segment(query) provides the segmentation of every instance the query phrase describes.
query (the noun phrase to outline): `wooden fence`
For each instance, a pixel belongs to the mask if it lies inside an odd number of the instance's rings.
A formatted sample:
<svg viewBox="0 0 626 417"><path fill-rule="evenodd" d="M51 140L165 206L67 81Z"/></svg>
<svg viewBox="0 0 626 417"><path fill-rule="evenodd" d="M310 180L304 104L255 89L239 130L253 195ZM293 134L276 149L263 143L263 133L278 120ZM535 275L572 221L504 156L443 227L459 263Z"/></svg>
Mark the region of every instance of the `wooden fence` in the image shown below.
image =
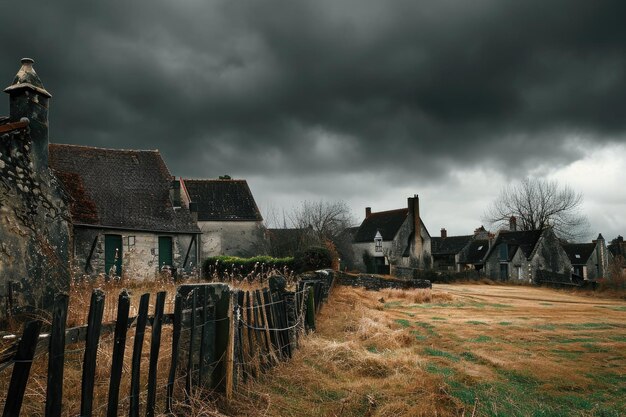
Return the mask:
<svg viewBox="0 0 626 417"><path fill-rule="evenodd" d="M318 278L298 281L295 291L286 291L278 280L270 281L270 288L244 292L219 283L185 284L177 288L173 314L164 314L165 292L156 293L153 315L148 315L150 294L141 295L137 316L129 318L130 296L125 289L119 295L116 321L102 324L105 294L99 289L93 290L89 307L88 324L66 330L68 294L59 294L55 300L49 334L41 335L42 321L35 320L25 323L22 337L4 352L0 360L0 370L13 366L2 417L20 416L33 360L38 356L48 354L46 399L42 415L53 417L61 416L64 408L63 385L66 353L69 346L84 343L80 392L80 416L104 415L119 416L121 379L130 377L130 387L124 400L130 417L139 417L142 407L146 416L153 416L157 413L171 413L176 401L188 401L198 386L222 393L229 399L240 382L244 382L280 361L289 359L298 345L298 339L306 330L315 328L315 317L333 282L332 272ZM94 389L100 340L104 334L113 336L111 362L106 402L94 408ZM157 369L163 345L162 333L163 327L171 327L171 355L166 381L158 381ZM142 390L145 373L141 368L146 327L151 327L147 383L147 393ZM125 352L132 339L130 374L124 365ZM133 328L134 338L128 337L128 330Z"/></svg>

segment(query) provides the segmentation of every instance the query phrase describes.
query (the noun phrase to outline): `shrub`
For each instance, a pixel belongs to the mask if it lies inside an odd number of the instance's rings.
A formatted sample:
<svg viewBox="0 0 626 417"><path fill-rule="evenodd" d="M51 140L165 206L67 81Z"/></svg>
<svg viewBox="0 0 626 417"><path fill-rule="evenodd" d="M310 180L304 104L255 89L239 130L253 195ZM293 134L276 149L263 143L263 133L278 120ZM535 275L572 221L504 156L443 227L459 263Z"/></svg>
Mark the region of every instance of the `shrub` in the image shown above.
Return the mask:
<svg viewBox="0 0 626 417"><path fill-rule="evenodd" d="M203 264L203 277L210 278L216 273L220 275L227 273L233 273L242 277L254 273L262 273L274 269L283 272L286 267L289 271L294 269L294 257L277 258L266 256L257 256L249 258L244 258L232 256L214 256L206 259Z"/></svg>
<svg viewBox="0 0 626 417"><path fill-rule="evenodd" d="M327 248L321 247L310 247L310 248L296 253L293 260L293 267L296 272L302 272L315 270L332 267L332 260L330 252Z"/></svg>

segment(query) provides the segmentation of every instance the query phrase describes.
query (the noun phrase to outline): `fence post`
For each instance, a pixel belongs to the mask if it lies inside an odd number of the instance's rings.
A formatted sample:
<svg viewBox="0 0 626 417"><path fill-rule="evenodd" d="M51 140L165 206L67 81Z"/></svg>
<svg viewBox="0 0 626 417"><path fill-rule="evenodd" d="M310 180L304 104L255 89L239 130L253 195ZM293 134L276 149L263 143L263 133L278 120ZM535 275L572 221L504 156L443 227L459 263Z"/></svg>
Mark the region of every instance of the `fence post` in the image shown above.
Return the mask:
<svg viewBox="0 0 626 417"><path fill-rule="evenodd" d="M69 297L68 294L62 293L55 296L53 311L52 325L49 344L48 367L47 388L45 414L46 417L60 417L62 409L63 378L64 372L65 332Z"/></svg>
<svg viewBox="0 0 626 417"><path fill-rule="evenodd" d="M151 345L148 380L148 392L146 408L146 417L154 417L155 413L156 394L157 372L158 361L161 339L161 334L164 310L164 306L166 293L165 290L157 293L154 318L152 325Z"/></svg>
<svg viewBox="0 0 626 417"><path fill-rule="evenodd" d="M122 370L128 326L130 303L130 295L125 288L120 294L118 300L118 307L114 337L114 341L111 370L108 398L107 417L117 417L120 382L122 374Z"/></svg>
<svg viewBox="0 0 626 417"><path fill-rule="evenodd" d="M228 330L224 334L227 338L227 342L225 354L225 392L226 400L228 401L232 400L234 384L234 356L236 323L233 316L233 311L236 300L236 293L231 293L230 291L226 294L228 305Z"/></svg>
<svg viewBox="0 0 626 417"><path fill-rule="evenodd" d="M176 376L176 372L179 350L179 342L181 333L182 317L182 297L178 292L175 297L175 303L173 325L172 348L172 357L167 386L166 403L166 413L171 413L172 411L173 395L174 383Z"/></svg>
<svg viewBox="0 0 626 417"><path fill-rule="evenodd" d="M3 413L3 417L17 417L19 416L30 371L41 327L41 321L30 321L25 324L23 335L18 345L17 351L14 358L13 370Z"/></svg>
<svg viewBox="0 0 626 417"><path fill-rule="evenodd" d="M314 287L309 285L308 290L307 306L306 313L306 323L309 329L315 330L315 318L316 308L314 292Z"/></svg>
<svg viewBox="0 0 626 417"><path fill-rule="evenodd" d="M193 375L193 365L194 345L196 337L196 326L197 306L197 289L192 290L192 301L190 321L190 334L187 366L186 387L187 396L188 398L192 395Z"/></svg>
<svg viewBox="0 0 626 417"><path fill-rule="evenodd" d="M140 374L141 358L147 318L150 294L146 293L141 296L140 301L135 331L135 336L132 361L130 397L130 402L129 417L139 417L139 402Z"/></svg>
<svg viewBox="0 0 626 417"><path fill-rule="evenodd" d="M82 374L80 415L83 417L92 416L94 382L96 366L96 360L100 336L104 306L105 296L104 292L99 289L94 289L91 296L90 308L88 318L88 323Z"/></svg>

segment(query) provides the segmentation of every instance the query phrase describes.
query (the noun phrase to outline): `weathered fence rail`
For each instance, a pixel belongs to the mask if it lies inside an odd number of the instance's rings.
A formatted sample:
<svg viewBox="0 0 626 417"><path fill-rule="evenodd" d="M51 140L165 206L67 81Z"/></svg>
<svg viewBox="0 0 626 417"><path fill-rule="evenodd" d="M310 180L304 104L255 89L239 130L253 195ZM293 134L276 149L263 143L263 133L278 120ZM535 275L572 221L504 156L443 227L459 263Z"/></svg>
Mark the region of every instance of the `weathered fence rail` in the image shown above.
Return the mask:
<svg viewBox="0 0 626 417"><path fill-rule="evenodd" d="M68 294L56 296L49 333L41 335L42 322L37 320L26 323L21 337L1 354L0 372L13 365L12 373L3 410L3 417L20 416L33 359L48 355L46 401L42 408L45 416L61 417L64 405L63 385L67 351L84 342L80 400L80 416L104 415L120 416L120 389L123 378L130 378L128 394L123 399L128 404L125 413L132 417L140 415L142 407L146 416L153 416L158 412L172 413L176 401L189 401L196 388L207 388L215 392L222 392L229 400L239 384L257 376L264 370L283 360L291 358L303 333L315 327L315 317L333 284L333 273L327 273L309 277L297 283L295 291L288 291L280 277L270 279L270 288L245 292L220 283L186 284L177 287L173 314L164 314L165 291L157 293L152 315L148 315L150 294L142 294L136 317L129 317L130 297L125 289L119 294L116 322L102 323L105 294L97 288L92 292L87 325L66 329ZM105 404L95 404L95 395L98 353L102 335L112 336L111 362L108 377L108 393ZM165 343L172 344L166 381L158 381L159 356ZM149 333L148 375L141 369L145 338ZM163 340L162 333L164 326L171 329L171 337ZM132 348L132 358L125 368L125 352ZM147 392L142 391L142 381L147 381ZM156 396L163 389L164 397ZM131 338L128 329L134 329Z"/></svg>

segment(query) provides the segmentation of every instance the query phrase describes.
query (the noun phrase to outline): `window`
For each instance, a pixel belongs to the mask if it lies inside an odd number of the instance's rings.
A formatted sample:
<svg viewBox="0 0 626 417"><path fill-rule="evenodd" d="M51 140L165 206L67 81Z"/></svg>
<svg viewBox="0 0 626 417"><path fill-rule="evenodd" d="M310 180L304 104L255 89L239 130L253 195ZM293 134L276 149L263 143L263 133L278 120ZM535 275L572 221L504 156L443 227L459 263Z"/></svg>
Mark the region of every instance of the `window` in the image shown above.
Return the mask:
<svg viewBox="0 0 626 417"><path fill-rule="evenodd" d="M382 238L376 238L375 241L375 251L378 252L382 252Z"/></svg>
<svg viewBox="0 0 626 417"><path fill-rule="evenodd" d="M502 260L508 260L508 248L507 244L503 244L505 243L499 245L499 259Z"/></svg>

